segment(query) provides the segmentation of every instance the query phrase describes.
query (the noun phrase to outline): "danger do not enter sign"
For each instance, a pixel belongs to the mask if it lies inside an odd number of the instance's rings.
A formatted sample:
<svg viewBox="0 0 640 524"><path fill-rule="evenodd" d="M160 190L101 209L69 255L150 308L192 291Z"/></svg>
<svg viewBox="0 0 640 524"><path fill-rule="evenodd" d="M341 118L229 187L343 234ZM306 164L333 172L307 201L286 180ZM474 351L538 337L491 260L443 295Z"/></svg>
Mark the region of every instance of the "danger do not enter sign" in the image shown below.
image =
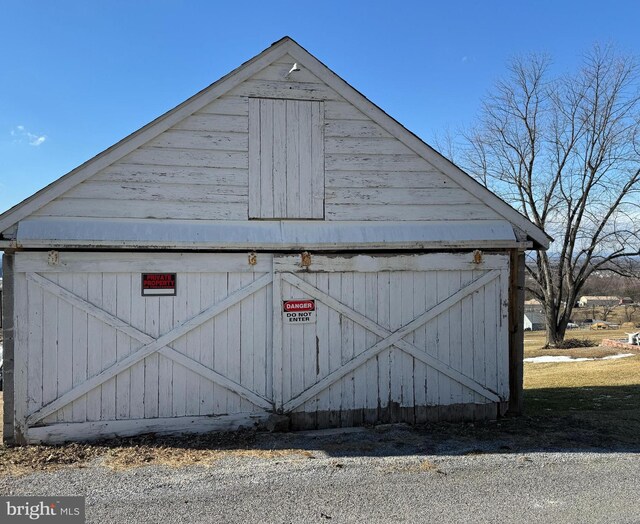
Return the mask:
<svg viewBox="0 0 640 524"><path fill-rule="evenodd" d="M299 299L297 300L291 300L283 301L283 319L285 323L294 324L301 324L299 325L314 323L316 322L316 315L315 300L309 299Z"/></svg>

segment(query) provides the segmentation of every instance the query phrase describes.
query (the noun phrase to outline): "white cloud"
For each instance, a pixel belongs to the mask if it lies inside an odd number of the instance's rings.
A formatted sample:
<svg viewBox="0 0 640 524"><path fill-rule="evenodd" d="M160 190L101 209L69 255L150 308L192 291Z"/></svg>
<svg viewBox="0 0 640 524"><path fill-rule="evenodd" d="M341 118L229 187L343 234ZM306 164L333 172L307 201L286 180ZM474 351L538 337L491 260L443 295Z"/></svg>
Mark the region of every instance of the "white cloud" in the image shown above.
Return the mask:
<svg viewBox="0 0 640 524"><path fill-rule="evenodd" d="M35 134L28 131L26 129L23 125L18 125L10 131L11 136L17 137L16 142L26 142L32 146L39 146L47 140L47 136L43 134Z"/></svg>

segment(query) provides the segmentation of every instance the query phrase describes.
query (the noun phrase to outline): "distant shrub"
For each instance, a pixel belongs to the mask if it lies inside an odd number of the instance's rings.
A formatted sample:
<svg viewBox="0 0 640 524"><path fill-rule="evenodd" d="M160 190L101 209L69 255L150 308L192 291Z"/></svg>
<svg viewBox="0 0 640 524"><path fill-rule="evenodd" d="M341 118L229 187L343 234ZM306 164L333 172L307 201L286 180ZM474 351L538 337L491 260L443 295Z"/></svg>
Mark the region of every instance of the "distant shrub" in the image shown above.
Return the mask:
<svg viewBox="0 0 640 524"><path fill-rule="evenodd" d="M600 344L596 341L588 339L568 338L553 347L556 349L568 349L590 347L595 347ZM548 349L552 347L545 344L544 349Z"/></svg>

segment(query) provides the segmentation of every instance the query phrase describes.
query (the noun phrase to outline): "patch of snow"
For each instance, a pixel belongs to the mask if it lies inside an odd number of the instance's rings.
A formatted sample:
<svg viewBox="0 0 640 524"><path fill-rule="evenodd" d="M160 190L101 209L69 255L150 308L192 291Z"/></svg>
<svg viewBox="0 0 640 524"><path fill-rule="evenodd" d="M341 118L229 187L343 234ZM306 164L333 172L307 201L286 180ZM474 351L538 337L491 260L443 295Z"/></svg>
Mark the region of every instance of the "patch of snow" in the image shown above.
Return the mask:
<svg viewBox="0 0 640 524"><path fill-rule="evenodd" d="M566 356L545 356L525 358L523 362L538 363L568 362L594 361L592 360L606 360L624 358L636 355L633 353L627 353L625 354L617 354L599 358L594 358L582 357L574 358Z"/></svg>

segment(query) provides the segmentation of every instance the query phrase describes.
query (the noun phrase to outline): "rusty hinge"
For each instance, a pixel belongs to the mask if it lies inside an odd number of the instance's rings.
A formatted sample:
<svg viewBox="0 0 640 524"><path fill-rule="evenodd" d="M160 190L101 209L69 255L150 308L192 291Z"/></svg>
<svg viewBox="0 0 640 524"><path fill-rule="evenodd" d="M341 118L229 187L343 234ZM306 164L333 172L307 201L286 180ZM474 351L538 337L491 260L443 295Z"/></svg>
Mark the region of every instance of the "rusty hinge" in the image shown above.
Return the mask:
<svg viewBox="0 0 640 524"><path fill-rule="evenodd" d="M301 254L301 266L308 269L311 264L311 254L306 251Z"/></svg>

